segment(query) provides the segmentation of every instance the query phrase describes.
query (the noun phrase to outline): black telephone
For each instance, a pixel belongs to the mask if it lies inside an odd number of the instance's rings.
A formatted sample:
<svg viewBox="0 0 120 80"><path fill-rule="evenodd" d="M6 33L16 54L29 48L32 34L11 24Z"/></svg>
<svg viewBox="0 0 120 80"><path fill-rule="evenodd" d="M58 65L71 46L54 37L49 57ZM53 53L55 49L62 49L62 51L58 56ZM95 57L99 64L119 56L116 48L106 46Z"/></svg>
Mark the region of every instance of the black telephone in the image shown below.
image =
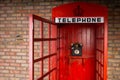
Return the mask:
<svg viewBox="0 0 120 80"><path fill-rule="evenodd" d="M72 43L71 46L71 55L74 56L82 56L82 47L83 45L79 43Z"/></svg>

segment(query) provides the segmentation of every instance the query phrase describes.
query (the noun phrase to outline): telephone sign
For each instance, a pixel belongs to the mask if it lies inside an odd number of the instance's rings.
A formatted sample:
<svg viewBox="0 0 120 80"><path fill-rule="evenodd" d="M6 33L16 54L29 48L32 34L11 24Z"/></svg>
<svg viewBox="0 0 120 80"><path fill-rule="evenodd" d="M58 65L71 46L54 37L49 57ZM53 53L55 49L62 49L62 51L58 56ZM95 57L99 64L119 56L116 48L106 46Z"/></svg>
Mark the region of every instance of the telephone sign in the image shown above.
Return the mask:
<svg viewBox="0 0 120 80"><path fill-rule="evenodd" d="M104 23L104 18L102 17L56 17L55 19L55 23Z"/></svg>

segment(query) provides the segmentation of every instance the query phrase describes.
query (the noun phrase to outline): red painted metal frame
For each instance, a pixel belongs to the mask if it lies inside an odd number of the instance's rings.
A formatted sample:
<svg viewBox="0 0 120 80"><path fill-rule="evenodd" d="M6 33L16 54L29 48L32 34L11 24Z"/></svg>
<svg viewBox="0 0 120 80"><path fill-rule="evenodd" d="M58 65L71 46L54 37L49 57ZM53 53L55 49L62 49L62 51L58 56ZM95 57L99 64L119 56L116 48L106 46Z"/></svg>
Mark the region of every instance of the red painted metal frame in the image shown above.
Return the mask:
<svg viewBox="0 0 120 80"><path fill-rule="evenodd" d="M100 24L102 25L98 25L98 27L96 29L96 66L97 64L96 69L96 73L97 77L96 75L96 80L104 80L104 72L103 67L104 69L104 62L103 64L104 60L103 58L105 57L104 54L104 48L103 50L104 46L104 32L102 34L102 31L104 31L104 27L103 25L105 24Z"/></svg>
<svg viewBox="0 0 120 80"><path fill-rule="evenodd" d="M97 51L102 54L99 54L99 57L102 57L103 55L103 60L98 61L96 58L96 62L98 62L98 66L100 72L101 69L103 72L103 78L98 78L102 76L102 74L98 74L98 71L96 71L96 75L97 73L99 77L95 80L107 80L107 63L108 55L107 55L108 50L107 46L108 48L108 19L107 21L108 17L107 18L108 14L107 14L108 12L106 7L104 6L103 6L96 4L81 2L76 2L74 3L70 3L61 5L56 7L52 9L52 17L53 21L54 21L56 17L104 17L104 23L99 25L100 24L96 23L97 25L94 27L98 29L98 27L103 27L103 29L104 33L102 37L100 37L96 36L95 41L95 44L100 47L100 49L96 49L95 47L95 51ZM64 40L62 43L61 40L62 39L64 38L60 38L60 42L59 40L60 44L59 43L60 47L59 45L60 55L59 53L60 57L64 57L64 55L68 52L64 52L64 49L63 49L65 44ZM67 27L69 28L66 29L66 33L68 31L69 33L70 29L69 24L68 25L67 24L63 24L62 26L62 24L58 24L58 27L61 27L61 25L64 29L60 32L58 33L60 33L59 37L61 37L62 34L63 36L65 32L64 30L66 25L67 25ZM80 11L84 12L83 13L79 15L75 15L74 12L74 10L79 6L81 10L77 10L81 13ZM60 65L61 68L63 62L61 62ZM100 32L101 32L101 30L97 30ZM59 70L61 71L62 69L60 68ZM100 43L96 43L97 41ZM60 77L58 78L61 80ZM100 35L102 34L100 33L99 33ZM100 42L104 41L103 42L103 43ZM61 75L61 74L62 73L58 74ZM102 45L99 44L101 43ZM70 35L72 35L71 33ZM86 38L85 36L84 38ZM102 48L103 46L103 50ZM62 48L63 50L61 50ZM88 52L87 50L86 52ZM102 62L103 61L103 65ZM95 66L97 66L96 64ZM103 67L103 71L102 69ZM72 31L71 32L72 34ZM67 34L66 35L67 37ZM77 77L77 74L76 75Z"/></svg>
<svg viewBox="0 0 120 80"><path fill-rule="evenodd" d="M104 27L104 80L107 80L108 76L107 75L107 71L108 57L108 15L107 15L103 18L105 18Z"/></svg>
<svg viewBox="0 0 120 80"><path fill-rule="evenodd" d="M34 25L33 15L30 15L29 18L29 80L34 80L34 53L33 55L34 51L34 42L33 44L34 40L33 37L34 39L34 32L33 23Z"/></svg>
<svg viewBox="0 0 120 80"><path fill-rule="evenodd" d="M57 71L57 66L51 67L50 68L50 64L53 62L52 61L55 61L58 59L55 59L51 61L50 62L50 58L54 57L52 56L57 56L57 50L55 53L51 53L50 44L51 46L51 41L56 41L57 44L57 37L52 37L51 30L52 32L52 27L54 24L54 26L56 25L52 22L48 20L32 14L29 16L29 80L34 80L34 63L41 61L41 66L40 64L41 69L41 73L40 71L41 77L36 80L44 80L42 79L48 75L49 75L49 80L52 80L51 75L52 77L51 73L54 71L58 72ZM41 44L40 49L41 47L41 58L35 59L34 58L34 42L40 42ZM40 24L40 34L41 38L34 38L34 20L38 20ZM44 41L48 41L49 42L48 47L49 45L49 54L47 56L43 56L43 43ZM45 59L47 58L48 60L49 65L48 63L49 68L48 66L49 70L48 68L49 71L47 73L43 74L44 63L43 65L44 58ZM43 31L43 23L47 23L48 25L48 36L49 34L48 38L44 38ZM57 48L55 47L57 46L53 47L53 48ZM55 30L55 29L53 30L54 32ZM52 79L55 80L57 79Z"/></svg>

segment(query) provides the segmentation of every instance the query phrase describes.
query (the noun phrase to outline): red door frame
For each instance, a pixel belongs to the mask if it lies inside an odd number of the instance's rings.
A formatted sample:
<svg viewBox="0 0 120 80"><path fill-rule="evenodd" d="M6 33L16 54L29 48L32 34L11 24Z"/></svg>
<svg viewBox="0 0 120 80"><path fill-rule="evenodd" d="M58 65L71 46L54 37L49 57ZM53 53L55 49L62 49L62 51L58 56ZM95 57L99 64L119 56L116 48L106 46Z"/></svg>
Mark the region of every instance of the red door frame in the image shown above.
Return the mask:
<svg viewBox="0 0 120 80"><path fill-rule="evenodd" d="M104 42L104 47L103 54L104 52L103 63L103 69L104 67L103 72L103 78L99 79L102 80L107 80L107 67L108 51L108 14L107 14L108 12L106 7L104 6L103 6L96 4L81 2L77 2L73 3L70 3L61 5L56 7L52 9L52 18L55 23L55 18L58 17L104 17L104 22L102 26L104 26L104 34L103 38ZM101 76L102 75L98 76L101 77ZM59 23L58 25L60 25Z"/></svg>
<svg viewBox="0 0 120 80"><path fill-rule="evenodd" d="M107 77L107 72L108 58L108 16L103 17L105 18L104 29L104 80L107 80L108 76Z"/></svg>

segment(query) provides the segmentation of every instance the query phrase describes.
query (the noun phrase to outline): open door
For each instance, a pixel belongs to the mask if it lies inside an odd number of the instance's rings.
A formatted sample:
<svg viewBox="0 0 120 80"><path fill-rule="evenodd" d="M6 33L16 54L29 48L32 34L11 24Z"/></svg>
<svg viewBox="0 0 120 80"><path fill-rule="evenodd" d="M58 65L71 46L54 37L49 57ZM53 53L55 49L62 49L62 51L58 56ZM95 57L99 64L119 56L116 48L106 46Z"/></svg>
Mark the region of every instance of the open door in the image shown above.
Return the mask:
<svg viewBox="0 0 120 80"><path fill-rule="evenodd" d="M32 13L29 17L29 80L57 80L57 64L55 63L59 63L57 61L57 29L56 25L52 22L48 20L35 15L32 15Z"/></svg>

